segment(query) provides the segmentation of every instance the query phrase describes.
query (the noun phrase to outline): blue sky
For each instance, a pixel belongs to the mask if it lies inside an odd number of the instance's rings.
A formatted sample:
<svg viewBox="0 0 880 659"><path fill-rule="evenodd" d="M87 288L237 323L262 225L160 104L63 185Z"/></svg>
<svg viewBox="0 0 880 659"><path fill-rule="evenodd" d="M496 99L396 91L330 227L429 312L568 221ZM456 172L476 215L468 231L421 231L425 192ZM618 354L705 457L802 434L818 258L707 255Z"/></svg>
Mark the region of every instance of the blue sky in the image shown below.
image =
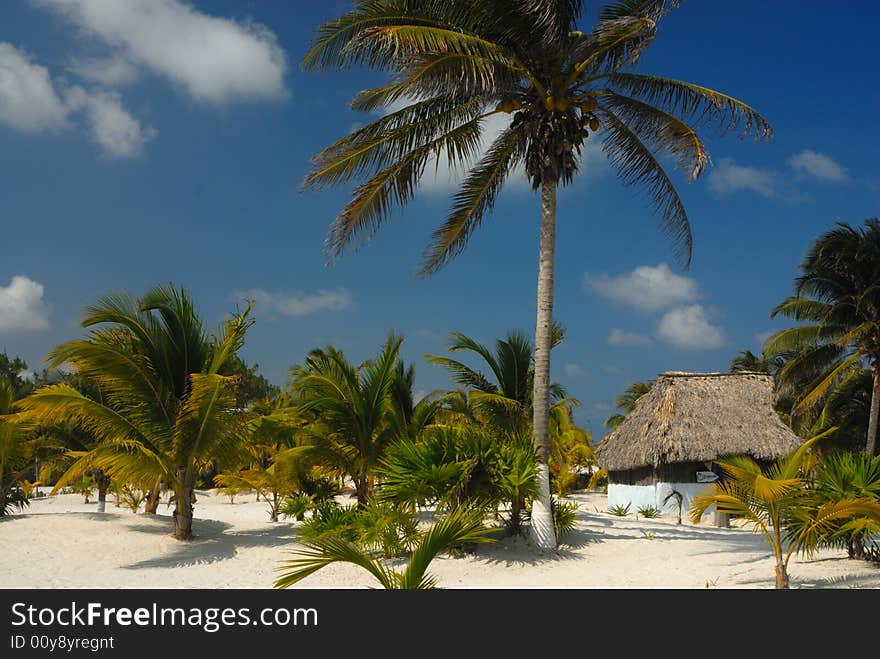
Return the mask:
<svg viewBox="0 0 880 659"><path fill-rule="evenodd" d="M513 328L533 333L539 202L523 183L512 184L459 259L429 279L413 279L422 249L448 207L449 177L426 180L415 201L364 248L325 268L321 246L328 223L345 202L348 189L300 193L310 156L369 117L352 112L347 103L359 89L382 82L374 71L302 72L297 65L316 26L346 10L346 3L143 0L8 0L0 5L0 214L3 247L0 262L0 347L37 367L52 346L83 334L78 324L85 304L114 289L140 294L156 283L172 281L191 290L206 321L215 326L248 295L257 299L257 322L241 355L280 385L290 367L316 346L334 342L354 360L373 355L391 329L404 334L404 357L417 363L417 389L448 388L446 373L422 360L424 353L442 353L452 329L489 343ZM810 242L840 219L855 225L878 213L877 116L880 108L874 39L880 9L875 2L712 2L694 0L667 16L638 70L695 82L736 96L760 110L776 130L769 144L704 132L714 165L698 182L689 185L678 171L673 175L690 217L695 240L692 267L683 273L642 197L621 185L595 149L588 150L581 177L560 194L556 278L556 317L567 329L566 341L553 353L553 376L582 402L576 418L600 440L614 399L627 383L667 370L724 371L739 349L759 351L762 337L784 325L768 318L772 307L791 292L798 264Z"/></svg>

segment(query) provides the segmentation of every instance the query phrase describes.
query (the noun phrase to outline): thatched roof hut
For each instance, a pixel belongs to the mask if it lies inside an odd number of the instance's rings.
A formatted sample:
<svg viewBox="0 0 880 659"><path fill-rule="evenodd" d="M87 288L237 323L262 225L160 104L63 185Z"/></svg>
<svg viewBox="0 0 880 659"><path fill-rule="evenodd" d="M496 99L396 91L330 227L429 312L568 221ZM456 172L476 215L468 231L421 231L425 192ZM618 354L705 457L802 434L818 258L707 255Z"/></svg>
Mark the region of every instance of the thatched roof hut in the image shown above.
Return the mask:
<svg viewBox="0 0 880 659"><path fill-rule="evenodd" d="M779 418L773 407L774 401L773 380L771 375L749 372L727 373L701 373L667 372L660 375L648 393L639 399L633 412L597 447L596 456L601 467L611 472L637 472L656 471L665 465L702 463L707 464L721 456L748 455L761 462L774 460L797 448L803 442Z"/></svg>

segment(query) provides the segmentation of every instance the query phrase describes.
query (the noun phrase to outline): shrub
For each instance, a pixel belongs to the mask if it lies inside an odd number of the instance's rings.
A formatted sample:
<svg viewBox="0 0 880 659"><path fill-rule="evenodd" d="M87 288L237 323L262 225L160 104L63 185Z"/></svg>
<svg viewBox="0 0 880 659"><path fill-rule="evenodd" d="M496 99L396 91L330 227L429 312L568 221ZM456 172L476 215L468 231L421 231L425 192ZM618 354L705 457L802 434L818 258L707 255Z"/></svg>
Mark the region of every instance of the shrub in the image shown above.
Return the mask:
<svg viewBox="0 0 880 659"><path fill-rule="evenodd" d="M630 503L625 506L617 505L608 508L608 512L613 515L621 517L624 517L628 515L630 511Z"/></svg>
<svg viewBox="0 0 880 659"><path fill-rule="evenodd" d="M637 514L642 516L642 517L651 519L653 518L657 518L661 516L661 511L653 506L644 506L637 509Z"/></svg>
<svg viewBox="0 0 880 659"><path fill-rule="evenodd" d="M558 541L574 530L576 524L576 514L578 507L577 502L567 501L560 502L555 497L551 501L551 506L555 531Z"/></svg>

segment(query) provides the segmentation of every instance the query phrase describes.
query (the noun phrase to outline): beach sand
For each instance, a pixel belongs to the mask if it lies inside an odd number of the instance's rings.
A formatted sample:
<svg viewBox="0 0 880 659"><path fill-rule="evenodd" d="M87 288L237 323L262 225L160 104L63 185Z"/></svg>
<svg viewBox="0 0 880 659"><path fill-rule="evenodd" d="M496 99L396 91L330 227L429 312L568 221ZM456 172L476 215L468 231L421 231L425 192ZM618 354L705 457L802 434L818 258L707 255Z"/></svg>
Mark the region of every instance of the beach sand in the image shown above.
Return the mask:
<svg viewBox="0 0 880 659"><path fill-rule="evenodd" d="M162 504L156 517L136 514L107 502L107 513L96 513L96 503L84 504L82 496L69 494L33 499L26 511L0 520L0 588L271 588L278 567L294 550L298 522L270 523L265 502L256 502L254 495L238 495L233 505L226 496L200 491L195 509L194 542L178 542L171 537L171 509ZM444 588L645 588L649 589L774 588L774 562L762 539L745 529L716 529L707 515L701 525L676 524L673 517L650 519L612 516L606 512L606 496L599 493L575 493L571 498L579 504L577 526L557 552L542 556L524 538L508 538L479 548L477 554L461 558L437 557L428 569ZM789 570L793 588L880 588L880 565L848 559L842 550L820 552L811 560L793 558ZM295 588L363 588L377 585L368 573L351 565L332 564L299 583Z"/></svg>

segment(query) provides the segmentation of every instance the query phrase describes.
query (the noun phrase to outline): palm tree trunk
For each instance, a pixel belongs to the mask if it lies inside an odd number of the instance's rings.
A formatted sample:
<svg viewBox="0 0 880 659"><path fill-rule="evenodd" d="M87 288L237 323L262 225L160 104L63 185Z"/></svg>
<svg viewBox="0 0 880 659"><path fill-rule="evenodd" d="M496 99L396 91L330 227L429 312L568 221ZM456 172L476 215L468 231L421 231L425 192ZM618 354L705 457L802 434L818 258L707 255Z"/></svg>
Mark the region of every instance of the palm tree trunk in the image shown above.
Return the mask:
<svg viewBox="0 0 880 659"><path fill-rule="evenodd" d="M789 589L789 578L785 564L781 557L777 557L776 562L776 569L775 573L776 577L775 585L776 589Z"/></svg>
<svg viewBox="0 0 880 659"><path fill-rule="evenodd" d="M173 537L178 540L190 540L192 536L193 507L192 503L193 495L193 485L186 476L185 469L178 469L178 478L174 488L176 500L175 508L173 512L174 528Z"/></svg>
<svg viewBox="0 0 880 659"><path fill-rule="evenodd" d="M161 482L157 481L155 485L147 492L144 514L156 514L158 509L161 491Z"/></svg>
<svg viewBox="0 0 880 659"><path fill-rule="evenodd" d="M542 209L537 290L537 312L535 338L533 400L533 439L538 458L538 492L532 506L531 523L532 540L540 550L551 550L557 548L552 516L549 480L549 439L548 430L549 408L550 358L553 311L555 233L556 215L556 181L546 181L542 183L541 200Z"/></svg>
<svg viewBox="0 0 880 659"><path fill-rule="evenodd" d="M191 502L193 490L192 487L185 486L180 488L175 488L176 498L176 505L173 512L174 528L173 535L176 540L190 540L192 536L193 506Z"/></svg>
<svg viewBox="0 0 880 659"><path fill-rule="evenodd" d="M110 483L110 478L105 474L103 470L96 470L96 480L98 488L98 505L97 512L105 512L106 498L107 493Z"/></svg>
<svg viewBox="0 0 880 659"><path fill-rule="evenodd" d="M878 430L878 415L880 415L880 365L876 362L872 364L873 376L873 384L867 437L866 448L866 453L869 457L873 457L876 451L876 447Z"/></svg>

